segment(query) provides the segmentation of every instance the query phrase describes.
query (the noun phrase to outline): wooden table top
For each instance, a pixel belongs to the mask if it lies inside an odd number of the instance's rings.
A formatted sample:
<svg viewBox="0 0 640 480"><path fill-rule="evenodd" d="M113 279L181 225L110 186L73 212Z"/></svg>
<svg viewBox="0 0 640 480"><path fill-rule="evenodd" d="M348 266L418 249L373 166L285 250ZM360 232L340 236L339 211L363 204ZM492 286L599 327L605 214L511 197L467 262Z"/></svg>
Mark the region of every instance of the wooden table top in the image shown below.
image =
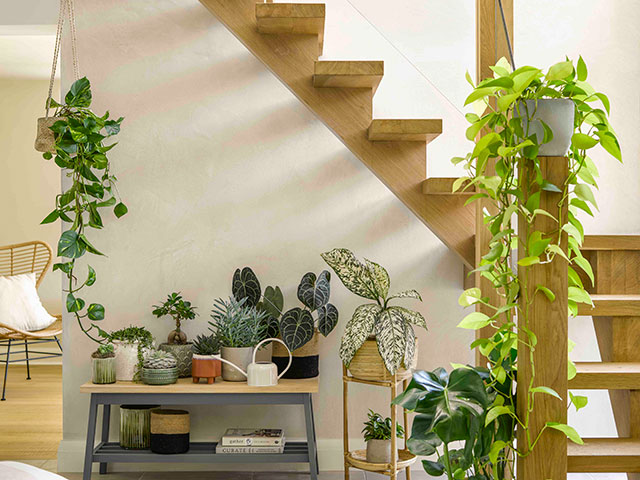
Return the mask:
<svg viewBox="0 0 640 480"><path fill-rule="evenodd" d="M80 388L80 393L159 393L164 394L185 393L189 394L246 393L318 393L318 377L306 379L280 379L277 386L263 387L248 386L246 382L232 382L224 381L219 376L213 384L207 384L202 381L196 385L191 378L179 378L176 384L164 385L148 385L141 383L119 381L112 384L94 384L90 382L84 383Z"/></svg>

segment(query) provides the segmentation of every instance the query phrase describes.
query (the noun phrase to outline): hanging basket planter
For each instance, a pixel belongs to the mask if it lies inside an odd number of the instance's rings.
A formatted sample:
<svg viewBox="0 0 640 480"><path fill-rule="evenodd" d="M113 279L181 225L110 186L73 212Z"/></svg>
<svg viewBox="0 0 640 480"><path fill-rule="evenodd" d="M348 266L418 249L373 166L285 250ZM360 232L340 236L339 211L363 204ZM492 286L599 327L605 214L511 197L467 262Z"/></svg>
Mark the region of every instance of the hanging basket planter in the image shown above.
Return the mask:
<svg viewBox="0 0 640 480"><path fill-rule="evenodd" d="M64 117L57 117L40 117L37 121L37 132L34 146L36 151L47 153L45 152L55 153L55 138L54 133L50 128L54 123L60 120L64 120Z"/></svg>

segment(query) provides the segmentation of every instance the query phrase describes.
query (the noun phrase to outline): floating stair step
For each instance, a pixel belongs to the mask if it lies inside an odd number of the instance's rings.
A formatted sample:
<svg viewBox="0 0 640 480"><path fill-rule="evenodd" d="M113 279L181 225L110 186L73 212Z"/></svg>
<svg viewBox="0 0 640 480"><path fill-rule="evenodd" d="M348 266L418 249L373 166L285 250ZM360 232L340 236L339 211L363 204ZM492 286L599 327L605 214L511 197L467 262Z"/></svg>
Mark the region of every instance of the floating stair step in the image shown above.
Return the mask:
<svg viewBox="0 0 640 480"><path fill-rule="evenodd" d="M585 445L579 445L569 442L568 447L568 471L574 473L640 473L640 439L632 438L584 438Z"/></svg>
<svg viewBox="0 0 640 480"><path fill-rule="evenodd" d="M430 142L442 133L442 119L373 119L368 130L368 137L370 141L421 141Z"/></svg>
<svg viewBox="0 0 640 480"><path fill-rule="evenodd" d="M456 192L452 192L453 185L457 178L432 177L423 181L422 186L422 190L424 194L439 195L472 195L476 193L476 188L473 186L463 191L462 190L463 187Z"/></svg>
<svg viewBox="0 0 640 480"><path fill-rule="evenodd" d="M599 294L590 295L594 304L594 308L586 304L578 304L578 314L590 316L613 316L617 317L624 316L640 316L640 295L633 295L615 294L609 295Z"/></svg>
<svg viewBox="0 0 640 480"><path fill-rule="evenodd" d="M325 16L325 4L287 3L256 3L256 18L258 31L267 34L317 34L319 42L319 52L322 53L324 32Z"/></svg>
<svg viewBox="0 0 640 480"><path fill-rule="evenodd" d="M585 235L584 241L581 250L585 251L592 250L603 250L607 251L618 250L640 250L640 235Z"/></svg>
<svg viewBox="0 0 640 480"><path fill-rule="evenodd" d="M569 383L569 389L596 389L623 390L640 389L640 363L612 362L576 362L577 374Z"/></svg>
<svg viewBox="0 0 640 480"><path fill-rule="evenodd" d="M318 87L362 88L371 88L375 91L383 76L384 72L384 61L316 61L314 67L313 86Z"/></svg>

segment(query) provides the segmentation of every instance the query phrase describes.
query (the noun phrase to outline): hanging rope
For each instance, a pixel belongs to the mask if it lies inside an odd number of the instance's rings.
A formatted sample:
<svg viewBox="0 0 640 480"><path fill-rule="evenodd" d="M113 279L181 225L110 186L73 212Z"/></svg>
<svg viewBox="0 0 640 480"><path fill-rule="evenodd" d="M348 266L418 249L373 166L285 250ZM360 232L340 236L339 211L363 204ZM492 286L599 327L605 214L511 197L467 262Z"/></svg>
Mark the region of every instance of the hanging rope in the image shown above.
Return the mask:
<svg viewBox="0 0 640 480"><path fill-rule="evenodd" d="M501 0L498 0L499 7L501 15L502 22L508 48L508 51L512 68L514 69L516 68L514 58L509 32L507 26L504 12L502 2Z"/></svg>
<svg viewBox="0 0 640 480"><path fill-rule="evenodd" d="M74 76L75 80L79 80L79 65L77 51L77 40L75 24L75 13L73 0L60 0L59 14L54 51L48 95L46 102L46 113L45 118L49 117L50 104L52 97L58 58L59 56L65 15L68 9L70 29Z"/></svg>

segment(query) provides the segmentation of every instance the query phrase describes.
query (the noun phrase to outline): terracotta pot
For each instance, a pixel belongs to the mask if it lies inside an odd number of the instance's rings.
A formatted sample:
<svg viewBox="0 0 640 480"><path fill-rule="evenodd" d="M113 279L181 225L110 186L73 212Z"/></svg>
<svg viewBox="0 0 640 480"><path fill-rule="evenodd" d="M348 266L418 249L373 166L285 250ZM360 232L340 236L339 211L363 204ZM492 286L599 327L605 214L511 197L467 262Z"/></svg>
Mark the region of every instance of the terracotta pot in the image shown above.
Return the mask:
<svg viewBox="0 0 640 480"><path fill-rule="evenodd" d="M361 380L378 381L390 381L392 376L386 368L378 350L377 344L375 338L368 338L356 353L349 366L348 369L352 376ZM401 380L410 378L417 364L418 350L418 343L416 338L416 347L413 361L409 368L400 368L396 373L396 379Z"/></svg>
<svg viewBox="0 0 640 480"><path fill-rule="evenodd" d="M213 384L216 377L221 376L222 370L221 361L214 356L193 354L192 365L192 371L193 383L199 383L200 378L206 379L208 384Z"/></svg>

